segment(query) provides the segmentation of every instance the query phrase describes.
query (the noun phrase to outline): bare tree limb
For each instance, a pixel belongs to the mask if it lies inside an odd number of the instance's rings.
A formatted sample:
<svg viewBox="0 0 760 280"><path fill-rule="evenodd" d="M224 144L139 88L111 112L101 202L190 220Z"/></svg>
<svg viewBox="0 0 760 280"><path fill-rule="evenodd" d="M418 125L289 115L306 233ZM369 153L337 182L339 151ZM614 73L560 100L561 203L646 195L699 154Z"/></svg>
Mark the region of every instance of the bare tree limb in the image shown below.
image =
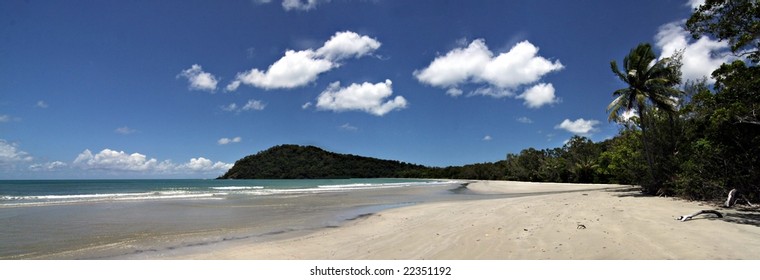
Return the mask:
<svg viewBox="0 0 760 280"><path fill-rule="evenodd" d="M729 193L726 201L724 205L724 207L729 208L733 207L736 203L738 197L737 195L737 191L736 189L732 189Z"/></svg>
<svg viewBox="0 0 760 280"><path fill-rule="evenodd" d="M691 219L696 216L704 214L713 214L717 216L719 218L723 218L723 215L719 212L715 210L701 210L697 212L689 215L684 216L680 216L680 217L676 219L684 222Z"/></svg>

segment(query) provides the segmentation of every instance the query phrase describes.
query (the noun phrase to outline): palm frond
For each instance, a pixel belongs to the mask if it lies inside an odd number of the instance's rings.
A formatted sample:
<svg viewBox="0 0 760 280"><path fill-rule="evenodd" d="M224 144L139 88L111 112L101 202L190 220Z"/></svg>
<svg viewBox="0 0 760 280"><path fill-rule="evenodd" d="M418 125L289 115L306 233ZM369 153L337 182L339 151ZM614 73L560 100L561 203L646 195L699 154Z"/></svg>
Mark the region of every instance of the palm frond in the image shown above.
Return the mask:
<svg viewBox="0 0 760 280"><path fill-rule="evenodd" d="M628 77L622 73L620 71L616 62L614 60L610 62L611 69L614 74L622 81L626 83L630 83L628 81Z"/></svg>

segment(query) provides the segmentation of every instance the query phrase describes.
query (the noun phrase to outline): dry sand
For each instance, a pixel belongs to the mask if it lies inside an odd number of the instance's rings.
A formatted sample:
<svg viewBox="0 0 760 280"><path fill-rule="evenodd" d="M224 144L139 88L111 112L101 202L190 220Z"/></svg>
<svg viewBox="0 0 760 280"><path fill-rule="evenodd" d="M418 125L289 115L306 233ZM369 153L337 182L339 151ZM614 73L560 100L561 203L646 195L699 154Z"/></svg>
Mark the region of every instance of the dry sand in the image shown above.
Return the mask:
<svg viewBox="0 0 760 280"><path fill-rule="evenodd" d="M760 212L719 209L727 217L720 219L703 216L684 222L675 220L678 216L685 215L704 209L716 209L711 205L665 198L639 196L637 190L632 187L609 185L549 184L510 182L478 181L469 185L468 189L485 194L512 193L541 193L533 196L424 204L384 211L337 228L326 229L309 235L285 240L248 244L201 253L175 257L183 259L462 259L589 259L593 260L622 259L760 259Z"/></svg>

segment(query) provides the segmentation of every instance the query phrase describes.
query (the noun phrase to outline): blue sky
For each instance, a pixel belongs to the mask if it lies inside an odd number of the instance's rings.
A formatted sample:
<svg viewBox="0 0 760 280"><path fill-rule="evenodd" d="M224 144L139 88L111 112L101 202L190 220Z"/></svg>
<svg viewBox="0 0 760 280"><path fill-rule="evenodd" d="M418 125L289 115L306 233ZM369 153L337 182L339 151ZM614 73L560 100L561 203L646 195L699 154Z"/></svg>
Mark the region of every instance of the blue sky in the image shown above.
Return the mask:
<svg viewBox="0 0 760 280"><path fill-rule="evenodd" d="M280 144L316 145L332 151L438 166L458 165L499 160L522 149L559 147L575 133L599 142L616 134L620 127L607 121L606 105L612 100L611 92L625 86L610 73L609 61L621 59L640 42L651 42L663 56L685 48L683 73L690 79L705 76L725 60L726 44L705 38L695 42L680 27L698 1L357 1L341 0L277 1L6 1L0 2L0 178L211 178L221 174L241 157Z"/></svg>

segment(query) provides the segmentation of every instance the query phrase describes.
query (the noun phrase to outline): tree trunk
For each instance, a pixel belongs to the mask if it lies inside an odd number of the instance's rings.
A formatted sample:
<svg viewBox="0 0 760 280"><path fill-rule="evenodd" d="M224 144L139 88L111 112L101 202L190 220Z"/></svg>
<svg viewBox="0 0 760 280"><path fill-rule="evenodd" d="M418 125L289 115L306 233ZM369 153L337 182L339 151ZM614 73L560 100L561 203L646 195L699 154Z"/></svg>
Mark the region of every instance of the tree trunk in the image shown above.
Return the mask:
<svg viewBox="0 0 760 280"><path fill-rule="evenodd" d="M647 160L647 164L649 172L654 184L654 190L648 188L646 189L647 193L652 194L657 191L659 187L659 183L654 169L654 162L652 158L651 152L651 148L649 147L648 134L648 126L646 122L648 119L645 117L646 113L644 110L643 106L639 105L639 116L641 124L642 134L642 140L644 149L645 159Z"/></svg>

